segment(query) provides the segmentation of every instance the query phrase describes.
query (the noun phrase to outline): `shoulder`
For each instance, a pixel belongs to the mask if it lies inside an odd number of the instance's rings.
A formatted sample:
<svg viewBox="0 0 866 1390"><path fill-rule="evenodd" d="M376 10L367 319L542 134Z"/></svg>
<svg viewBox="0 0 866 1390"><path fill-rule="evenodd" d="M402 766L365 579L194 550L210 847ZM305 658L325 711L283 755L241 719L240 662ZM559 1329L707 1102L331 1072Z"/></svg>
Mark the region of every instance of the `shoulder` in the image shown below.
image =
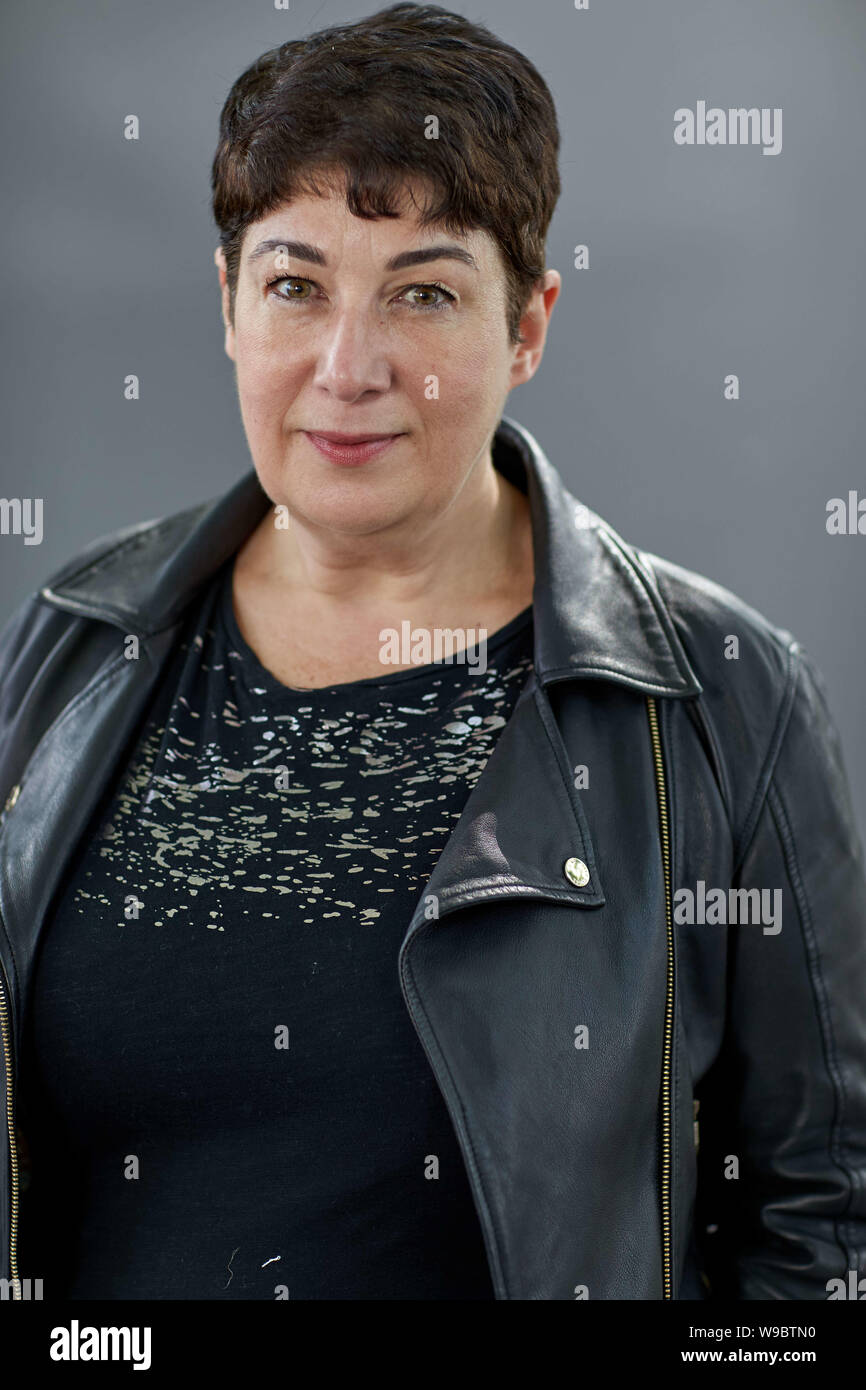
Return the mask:
<svg viewBox="0 0 866 1390"><path fill-rule="evenodd" d="M117 561L126 564L135 558L146 564L152 563L163 554L170 554L175 546L193 529L198 518L208 509L209 503L200 503L192 507L161 517L127 525L97 537L76 552L48 576L38 593L46 597L73 581L84 572L95 574L107 570Z"/></svg>
<svg viewBox="0 0 866 1390"><path fill-rule="evenodd" d="M736 672L748 673L748 689L754 695L772 696L789 678L792 658L802 646L790 631L774 622L731 590L705 576L649 552L636 549L635 556L652 572L666 607L708 697L720 696L736 679Z"/></svg>
<svg viewBox="0 0 866 1390"><path fill-rule="evenodd" d="M802 702L811 702L816 685L824 698L824 681L800 641L787 629L775 623L732 591L703 575L648 552L635 551L636 559L654 576L658 591L701 685L693 713L715 762L722 793L728 805L736 840L747 835L774 770L799 695Z"/></svg>
<svg viewBox="0 0 866 1390"><path fill-rule="evenodd" d="M111 590L112 574L129 573L131 568L151 573L194 526L197 518L208 507L206 503L160 518L132 523L103 534L81 547L47 576L42 586L26 595L0 625L0 718L9 713L54 652L65 651L70 659L77 639L84 640L85 632L101 625L91 623L84 605L77 604L69 591L83 575Z"/></svg>

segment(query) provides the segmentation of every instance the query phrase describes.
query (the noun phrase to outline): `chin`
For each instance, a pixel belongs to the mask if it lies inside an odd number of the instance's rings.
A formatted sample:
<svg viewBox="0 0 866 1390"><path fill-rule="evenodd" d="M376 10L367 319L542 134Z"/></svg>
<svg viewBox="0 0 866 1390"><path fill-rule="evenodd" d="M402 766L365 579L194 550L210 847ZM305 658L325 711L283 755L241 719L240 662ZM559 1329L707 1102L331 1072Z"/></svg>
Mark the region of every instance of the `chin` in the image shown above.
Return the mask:
<svg viewBox="0 0 866 1390"><path fill-rule="evenodd" d="M314 525L342 534L361 536L383 530L403 520L413 510L403 487L395 497L392 486L388 495L377 491L373 480L351 476L347 478L341 476L324 482L319 477L306 485L281 490L281 495L290 512ZM346 470L353 474L363 470Z"/></svg>

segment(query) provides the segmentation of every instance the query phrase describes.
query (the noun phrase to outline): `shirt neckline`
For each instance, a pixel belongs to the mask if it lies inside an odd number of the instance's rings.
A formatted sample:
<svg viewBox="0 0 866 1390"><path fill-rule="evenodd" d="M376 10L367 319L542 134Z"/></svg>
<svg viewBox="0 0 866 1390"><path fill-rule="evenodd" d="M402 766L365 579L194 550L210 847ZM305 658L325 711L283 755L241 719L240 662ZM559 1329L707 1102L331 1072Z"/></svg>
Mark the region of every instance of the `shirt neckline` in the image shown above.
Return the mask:
<svg viewBox="0 0 866 1390"><path fill-rule="evenodd" d="M414 681L424 682L439 673L461 669L471 676L474 668L464 662L451 659L432 662L380 676L375 676L310 688L296 687L285 684L266 668L242 635L234 614L232 595L235 556L224 567L219 580L217 612L230 646L235 649L252 669L256 682L268 688L271 692L293 697L313 697L343 691L408 684ZM489 670L489 655L503 647L533 621L533 607L531 603L507 623L487 636L486 643Z"/></svg>

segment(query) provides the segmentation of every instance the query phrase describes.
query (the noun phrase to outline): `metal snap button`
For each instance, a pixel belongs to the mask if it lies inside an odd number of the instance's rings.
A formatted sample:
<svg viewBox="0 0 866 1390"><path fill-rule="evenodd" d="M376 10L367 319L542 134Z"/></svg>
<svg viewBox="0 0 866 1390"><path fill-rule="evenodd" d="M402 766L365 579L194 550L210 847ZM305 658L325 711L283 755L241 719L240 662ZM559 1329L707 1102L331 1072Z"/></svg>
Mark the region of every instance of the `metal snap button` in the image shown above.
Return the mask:
<svg viewBox="0 0 866 1390"><path fill-rule="evenodd" d="M570 882L577 886L584 886L588 883L590 876L589 871L585 863L577 857L571 857L565 862L564 871Z"/></svg>

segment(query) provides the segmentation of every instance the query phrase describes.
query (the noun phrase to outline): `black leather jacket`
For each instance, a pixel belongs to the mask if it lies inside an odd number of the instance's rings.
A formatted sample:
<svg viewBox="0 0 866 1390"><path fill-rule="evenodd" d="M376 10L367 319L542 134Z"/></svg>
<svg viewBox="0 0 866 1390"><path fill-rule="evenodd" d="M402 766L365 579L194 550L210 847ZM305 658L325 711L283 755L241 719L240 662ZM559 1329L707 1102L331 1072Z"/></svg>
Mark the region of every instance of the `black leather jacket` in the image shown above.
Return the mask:
<svg viewBox="0 0 866 1390"><path fill-rule="evenodd" d="M633 548L570 494L532 436L505 417L494 436L494 462L530 496L536 563L534 670L418 902L395 964L405 1003L445 1098L462 1149L498 1299L826 1299L828 1280L866 1269L866 876L839 745L819 674L793 637L704 577ZM10 1117L14 1115L23 1020L30 996L35 951L58 883L157 686L189 604L219 566L236 551L270 506L253 470L219 500L117 532L90 545L19 608L0 636L0 942L4 1071ZM17 1269L16 1240L22 1163L11 1117L0 1177L0 1248L7 1278L41 1273ZM770 920L734 889L757 889L782 911ZM683 888L695 893L694 922L684 921Z"/></svg>

